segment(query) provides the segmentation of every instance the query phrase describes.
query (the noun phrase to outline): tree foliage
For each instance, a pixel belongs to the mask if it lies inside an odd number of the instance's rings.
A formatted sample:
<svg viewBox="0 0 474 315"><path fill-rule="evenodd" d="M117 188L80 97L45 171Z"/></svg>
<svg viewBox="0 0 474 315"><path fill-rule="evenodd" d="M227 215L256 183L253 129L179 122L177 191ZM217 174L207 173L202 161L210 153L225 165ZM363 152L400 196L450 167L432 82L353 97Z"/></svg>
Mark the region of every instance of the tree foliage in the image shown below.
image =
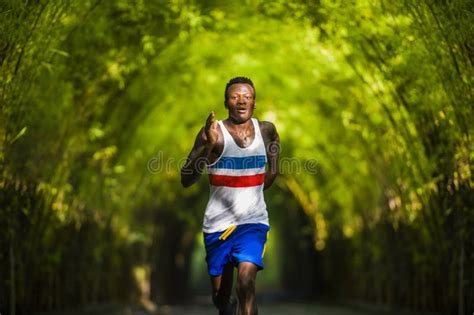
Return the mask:
<svg viewBox="0 0 474 315"><path fill-rule="evenodd" d="M281 176L266 195L273 232L279 243L279 253L272 254L282 273L274 281L280 288L318 296L358 299L452 313L474 309L473 178L473 13L469 0L408 2L365 1L256 1L244 3L217 1L16 1L8 0L1 3L0 42L1 139L0 222L5 228L0 231L1 312L16 306L22 311L53 309L80 304L137 298L137 270L147 270L154 300L170 302L185 298L190 288L192 254L208 194L205 180L185 191L179 184L179 169L209 111L215 110L219 119L227 118L222 98L226 81L235 75L251 76L257 88L257 118L274 121L282 140ZM288 278L298 260L301 273Z"/></svg>

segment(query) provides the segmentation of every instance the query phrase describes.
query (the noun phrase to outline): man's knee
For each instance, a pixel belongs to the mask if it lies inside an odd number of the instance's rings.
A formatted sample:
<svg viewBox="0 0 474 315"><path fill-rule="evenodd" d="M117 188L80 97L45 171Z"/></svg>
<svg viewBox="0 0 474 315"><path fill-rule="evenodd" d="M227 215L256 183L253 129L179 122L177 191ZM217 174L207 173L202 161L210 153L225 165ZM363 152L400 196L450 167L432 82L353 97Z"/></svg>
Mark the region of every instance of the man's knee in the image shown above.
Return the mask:
<svg viewBox="0 0 474 315"><path fill-rule="evenodd" d="M255 275L253 272L241 271L243 272L239 272L239 277L237 285L237 290L240 294L244 294L255 291Z"/></svg>

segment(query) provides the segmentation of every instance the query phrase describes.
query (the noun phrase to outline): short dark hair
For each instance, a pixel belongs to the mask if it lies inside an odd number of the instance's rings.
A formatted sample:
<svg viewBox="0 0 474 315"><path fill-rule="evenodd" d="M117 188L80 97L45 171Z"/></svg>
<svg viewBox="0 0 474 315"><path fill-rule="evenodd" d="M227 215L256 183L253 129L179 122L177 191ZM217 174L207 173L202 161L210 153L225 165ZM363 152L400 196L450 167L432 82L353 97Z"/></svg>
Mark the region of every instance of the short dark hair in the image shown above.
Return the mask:
<svg viewBox="0 0 474 315"><path fill-rule="evenodd" d="M225 92L225 101L229 100L228 99L227 91L231 85L240 83L247 84L251 86L253 90L253 98L256 99L256 93L254 85L251 79L247 77L239 76L241 77L235 77L230 80L226 85Z"/></svg>

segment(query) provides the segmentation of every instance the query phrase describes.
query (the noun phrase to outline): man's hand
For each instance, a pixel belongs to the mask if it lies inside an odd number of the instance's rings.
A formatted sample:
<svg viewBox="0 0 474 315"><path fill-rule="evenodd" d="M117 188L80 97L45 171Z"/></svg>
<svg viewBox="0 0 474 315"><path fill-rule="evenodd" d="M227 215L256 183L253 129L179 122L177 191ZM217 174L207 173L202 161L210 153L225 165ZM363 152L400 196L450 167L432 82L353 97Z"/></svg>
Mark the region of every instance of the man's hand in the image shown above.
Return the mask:
<svg viewBox="0 0 474 315"><path fill-rule="evenodd" d="M206 124L204 129L206 137L207 143L213 146L217 143L218 137L218 125L217 121L214 120L215 115L216 114L212 111L209 115L206 121Z"/></svg>

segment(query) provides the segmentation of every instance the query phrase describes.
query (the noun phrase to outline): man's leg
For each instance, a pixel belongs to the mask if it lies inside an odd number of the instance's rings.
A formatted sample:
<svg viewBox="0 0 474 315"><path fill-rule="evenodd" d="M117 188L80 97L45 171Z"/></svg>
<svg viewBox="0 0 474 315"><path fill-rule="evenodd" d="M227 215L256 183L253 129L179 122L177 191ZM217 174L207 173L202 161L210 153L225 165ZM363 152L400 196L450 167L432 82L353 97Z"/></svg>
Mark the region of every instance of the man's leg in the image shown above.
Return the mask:
<svg viewBox="0 0 474 315"><path fill-rule="evenodd" d="M248 262L240 262L238 266L237 294L239 301L240 315L257 315L258 311L255 299L255 287L257 271L257 267L255 264Z"/></svg>
<svg viewBox="0 0 474 315"><path fill-rule="evenodd" d="M211 276L211 282L213 290L213 302L216 307L220 310L220 314L224 314L224 310L226 310L231 295L233 283L233 264L227 264L224 268L222 275L216 276Z"/></svg>

